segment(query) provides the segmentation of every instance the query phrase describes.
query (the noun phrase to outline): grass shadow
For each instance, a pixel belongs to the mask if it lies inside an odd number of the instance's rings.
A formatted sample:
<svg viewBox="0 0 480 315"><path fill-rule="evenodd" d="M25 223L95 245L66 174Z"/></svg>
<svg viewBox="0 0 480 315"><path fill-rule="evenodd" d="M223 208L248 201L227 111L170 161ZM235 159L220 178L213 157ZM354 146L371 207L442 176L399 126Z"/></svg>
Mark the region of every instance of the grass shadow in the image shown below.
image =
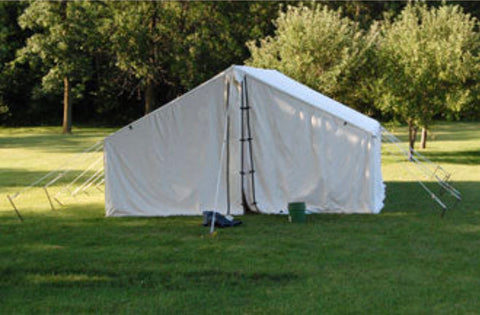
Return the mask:
<svg viewBox="0 0 480 315"><path fill-rule="evenodd" d="M459 164L468 165L480 165L480 150L469 150L467 151L431 152L423 152L424 155L429 158L432 162L439 163Z"/></svg>
<svg viewBox="0 0 480 315"><path fill-rule="evenodd" d="M385 206L381 213L403 212L410 213L432 213L430 212L440 213L442 209L438 204L431 196L419 183L415 182L388 181L386 183L386 191ZM437 183L431 182L423 182L442 202L446 204L450 211L454 211L458 210L467 211L478 210L478 191L480 191L480 182L473 182L459 181L452 183L455 188L459 190L462 195L462 200L459 202L449 194L441 189Z"/></svg>

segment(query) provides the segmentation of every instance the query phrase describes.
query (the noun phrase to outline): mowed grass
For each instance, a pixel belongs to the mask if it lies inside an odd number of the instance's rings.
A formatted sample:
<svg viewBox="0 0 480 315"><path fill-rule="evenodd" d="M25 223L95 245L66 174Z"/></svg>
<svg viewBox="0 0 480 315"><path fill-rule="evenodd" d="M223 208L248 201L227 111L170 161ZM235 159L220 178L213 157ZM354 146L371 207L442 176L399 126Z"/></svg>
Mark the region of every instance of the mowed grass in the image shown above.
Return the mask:
<svg viewBox="0 0 480 315"><path fill-rule="evenodd" d="M307 225L288 224L286 216L253 215L241 217L245 224L237 228L219 230L217 237L209 237L200 217L140 218L104 218L103 197L99 192L68 201L65 207L54 211L50 209L43 190L33 190L18 199L18 205L25 219L23 223L18 220L5 197L28 184L112 131L106 129L76 128L73 136L62 136L59 128L2 128L0 134L0 313L52 313L259 314L331 314L360 313L365 314L478 313L480 303L480 123L442 123L435 127L425 155L451 172L454 185L463 193L464 201L440 219L439 209L417 183L406 174L402 165L385 155L383 168L387 189L386 206L380 215L309 215ZM402 138L406 131L398 127L394 132Z"/></svg>

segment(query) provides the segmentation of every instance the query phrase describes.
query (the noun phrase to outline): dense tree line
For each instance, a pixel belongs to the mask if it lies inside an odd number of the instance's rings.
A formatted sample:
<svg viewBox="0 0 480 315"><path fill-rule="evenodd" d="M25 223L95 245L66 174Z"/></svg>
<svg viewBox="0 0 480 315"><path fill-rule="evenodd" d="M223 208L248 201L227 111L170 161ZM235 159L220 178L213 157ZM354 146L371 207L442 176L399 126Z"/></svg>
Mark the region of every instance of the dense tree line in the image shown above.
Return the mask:
<svg viewBox="0 0 480 315"><path fill-rule="evenodd" d="M413 137L420 126L426 131L434 118L456 119L479 118L479 72L478 7L466 2L458 2L459 6L437 2L413 5L403 2L329 2L320 4L308 2L181 2L35 1L31 2L0 2L0 123L10 125L43 124L64 124L64 132L71 132L72 112L74 123L95 123L121 125L135 119L183 93L231 65L247 63L258 66L275 68L300 81L363 112L381 119L395 119L409 124Z"/></svg>
<svg viewBox="0 0 480 315"><path fill-rule="evenodd" d="M241 64L249 56L245 41L271 33L274 28L272 22L284 3L260 2L153 2L63 1L56 2L36 1L27 3L21 2L0 2L0 37L4 38L0 48L0 120L2 124L18 125L33 124L58 124L64 120L64 132L70 132L72 112L74 123L97 123L121 125L133 120L183 93L233 64Z"/></svg>

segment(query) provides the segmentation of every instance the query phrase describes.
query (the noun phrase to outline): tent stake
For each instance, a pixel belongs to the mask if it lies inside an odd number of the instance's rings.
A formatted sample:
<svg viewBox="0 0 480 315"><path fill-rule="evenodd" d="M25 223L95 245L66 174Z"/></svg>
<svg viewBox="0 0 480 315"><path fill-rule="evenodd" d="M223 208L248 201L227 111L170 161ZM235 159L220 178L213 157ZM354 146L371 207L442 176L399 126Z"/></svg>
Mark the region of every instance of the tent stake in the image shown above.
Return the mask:
<svg viewBox="0 0 480 315"><path fill-rule="evenodd" d="M13 208L14 209L17 216L22 223L24 221L20 213L16 207L13 201L9 195L7 195L7 197Z"/></svg>
<svg viewBox="0 0 480 315"><path fill-rule="evenodd" d="M104 183L104 178L103 178L99 181L100 182L95 185L95 187L101 192L103 192L103 190L98 186Z"/></svg>
<svg viewBox="0 0 480 315"><path fill-rule="evenodd" d="M47 188L45 187L43 187L43 188L45 192L49 202L52 209L53 210L55 210L53 203L51 199Z"/></svg>

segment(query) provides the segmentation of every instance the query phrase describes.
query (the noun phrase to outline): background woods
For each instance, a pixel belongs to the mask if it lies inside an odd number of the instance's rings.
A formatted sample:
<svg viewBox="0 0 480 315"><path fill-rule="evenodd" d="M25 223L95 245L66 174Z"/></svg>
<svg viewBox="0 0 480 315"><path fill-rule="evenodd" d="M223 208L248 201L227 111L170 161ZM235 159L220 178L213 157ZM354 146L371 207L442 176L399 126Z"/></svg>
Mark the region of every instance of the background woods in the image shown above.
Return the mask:
<svg viewBox="0 0 480 315"><path fill-rule="evenodd" d="M435 119L476 119L480 117L479 95L479 70L478 6L467 2L412 4L404 2L329 2L321 4L290 2L135 2L69 1L53 2L0 2L0 123L4 125L24 125L63 124L63 133L70 133L72 124L124 125L189 90L232 64L249 64L254 66L275 68L323 93L367 114L382 120L396 120L409 125L412 136L422 127L425 140L427 130Z"/></svg>

